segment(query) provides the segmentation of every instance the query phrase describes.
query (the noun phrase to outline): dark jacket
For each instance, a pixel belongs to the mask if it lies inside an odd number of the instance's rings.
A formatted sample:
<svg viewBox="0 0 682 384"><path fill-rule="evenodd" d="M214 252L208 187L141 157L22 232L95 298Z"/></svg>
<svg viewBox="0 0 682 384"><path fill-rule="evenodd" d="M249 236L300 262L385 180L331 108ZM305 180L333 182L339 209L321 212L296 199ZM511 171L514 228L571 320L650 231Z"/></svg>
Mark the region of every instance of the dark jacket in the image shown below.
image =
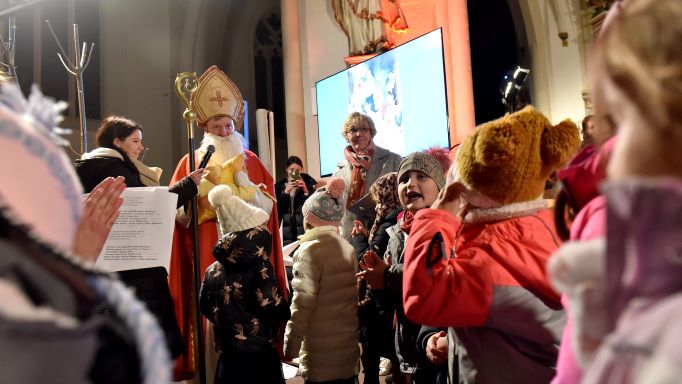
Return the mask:
<svg viewBox="0 0 682 384"><path fill-rule="evenodd" d="M371 242L368 241L368 237L361 234L353 237L351 243L355 249L359 261L360 261L365 252L370 249L374 250L380 257L383 257L388 247L389 235L386 230L396 224L398 216L402 209L395 209L387 214L383 221L379 223L379 227L376 232Z"/></svg>
<svg viewBox="0 0 682 384"><path fill-rule="evenodd" d="M396 312L396 325L395 346L401 372L413 374L417 374L417 370L423 367L424 359L421 359L417 346L417 339L421 326L408 320L405 315L402 303L403 270L405 233L401 230L402 219L386 230L389 237L387 248L384 258L390 257L391 264L384 272L385 290L375 290L374 294L378 295L379 304L383 307L388 308L393 307Z"/></svg>
<svg viewBox="0 0 682 384"><path fill-rule="evenodd" d="M215 325L215 341L217 349L222 352L260 352L273 348L278 330L290 317L289 305L283 294L279 290L273 267L268 258L271 248L271 235L263 225L254 228L226 234L218 241L213 249L213 254L217 261L210 265L206 270L200 293L200 306L202 314Z"/></svg>
<svg viewBox="0 0 682 384"><path fill-rule="evenodd" d="M366 328L361 334L361 340L375 340L378 336L382 344L387 338L383 336L385 330L391 331L391 327L395 306L391 300L387 297L388 293L383 290L369 290L365 281L359 282L358 293L359 304L358 307L358 314L362 326ZM354 235L352 244L360 261L367 250L372 249L382 258L388 246L389 236L386 230L395 225L401 209L396 209L388 214L380 224L371 242L370 243L365 235ZM384 355L392 355L391 351L394 351L393 344L393 336L391 332L390 339L390 348L382 348ZM381 335L369 335L376 329Z"/></svg>
<svg viewBox="0 0 682 384"><path fill-rule="evenodd" d="M140 180L139 173L132 163L125 162L117 158L111 157L94 157L92 158L75 160L75 168L79 178L84 188L85 193L89 193L101 182L108 177L114 177L123 176L125 179L126 187L142 187L146 186ZM198 190L196 185L188 175L175 184L168 191L178 194L178 199L177 208L181 207L197 194Z"/></svg>
<svg viewBox="0 0 682 384"><path fill-rule="evenodd" d="M288 178L283 179L276 183L275 188L278 212L280 217L283 235L283 245L287 245L298 240L298 236L304 234L303 223L302 208L303 204L314 191L315 186L317 182L312 177L305 173L299 174L307 186L308 192L307 196L300 187L297 189L293 201L289 194L285 193L286 184L289 182Z"/></svg>
<svg viewBox="0 0 682 384"><path fill-rule="evenodd" d="M92 157L94 158L81 159L75 160L75 168L77 173L86 193L90 192L102 181L108 177L114 177L123 176L125 179L126 187L144 187L139 177L139 173L131 163L127 163L118 158L110 157Z"/></svg>

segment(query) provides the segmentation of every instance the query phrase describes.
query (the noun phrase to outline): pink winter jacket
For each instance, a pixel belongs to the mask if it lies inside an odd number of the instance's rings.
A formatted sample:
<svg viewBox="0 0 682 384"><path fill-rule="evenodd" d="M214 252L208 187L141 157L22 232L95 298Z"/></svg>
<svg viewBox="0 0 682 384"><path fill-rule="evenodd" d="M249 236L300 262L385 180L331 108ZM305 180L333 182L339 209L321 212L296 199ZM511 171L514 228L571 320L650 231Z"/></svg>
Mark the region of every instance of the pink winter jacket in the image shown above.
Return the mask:
<svg viewBox="0 0 682 384"><path fill-rule="evenodd" d="M551 259L549 266L555 286L568 295L574 317L573 340L580 343L575 346L576 356L584 365L584 373L580 383L596 384L653 383L679 383L682 376L682 347L679 341L682 336L682 240L682 180L671 178L633 178L607 184L602 189L607 202L607 235L605 239L566 243Z"/></svg>
<svg viewBox="0 0 682 384"><path fill-rule="evenodd" d="M570 201L580 209L573 222L570 229L570 241L584 241L606 236L606 220L605 199L599 195L598 185L605 178L604 163L607 156L615 143L615 137L606 143L601 149L595 146L589 146L582 149L566 167L558 171L557 175L563 185ZM573 338L573 319L568 308L568 300L566 295L562 295L562 303L566 311L567 317L561 340L561 345L558 358L556 375L552 382L554 384L576 384L580 382L582 375L582 371L574 356Z"/></svg>
<svg viewBox="0 0 682 384"><path fill-rule="evenodd" d="M606 232L606 202L604 196L598 196L589 202L579 213L576 217L571 227L570 240L583 241L605 236ZM568 298L563 294L561 300L567 315L566 323L562 335L560 348L557 363L557 370L555 378L552 381L553 384L572 384L580 382L582 375L582 371L574 356L572 339L573 329L573 319L568 308Z"/></svg>

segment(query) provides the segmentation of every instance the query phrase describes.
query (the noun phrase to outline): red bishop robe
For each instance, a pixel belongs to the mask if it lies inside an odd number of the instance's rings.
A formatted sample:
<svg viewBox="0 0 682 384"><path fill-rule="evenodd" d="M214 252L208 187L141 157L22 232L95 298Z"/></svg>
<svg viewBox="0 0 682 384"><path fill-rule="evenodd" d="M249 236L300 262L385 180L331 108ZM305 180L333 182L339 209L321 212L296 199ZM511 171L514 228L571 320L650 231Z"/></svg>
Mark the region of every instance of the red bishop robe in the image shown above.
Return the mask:
<svg viewBox="0 0 682 384"><path fill-rule="evenodd" d="M171 295L174 301L175 311L179 325L186 342L186 350L184 354L176 359L176 363L174 371L174 381L193 379L194 375L193 355L194 351L192 343L194 311L195 307L193 299L195 292L193 281L193 249L192 226L186 229L182 226L176 223L173 238L173 246L170 264L169 281ZM275 203L268 222L268 228L272 235L273 244L270 259L275 271L282 293L287 296L286 279L278 221L277 207ZM215 261L212 250L218 238L216 221L212 220L199 225L198 231L200 262L200 274L203 278L206 268ZM246 161L246 171L251 181L255 184L264 184L271 195L275 197L273 178L254 153L245 149ZM189 174L189 156L185 155L178 164L171 180L170 186ZM197 166L201 156L195 155Z"/></svg>

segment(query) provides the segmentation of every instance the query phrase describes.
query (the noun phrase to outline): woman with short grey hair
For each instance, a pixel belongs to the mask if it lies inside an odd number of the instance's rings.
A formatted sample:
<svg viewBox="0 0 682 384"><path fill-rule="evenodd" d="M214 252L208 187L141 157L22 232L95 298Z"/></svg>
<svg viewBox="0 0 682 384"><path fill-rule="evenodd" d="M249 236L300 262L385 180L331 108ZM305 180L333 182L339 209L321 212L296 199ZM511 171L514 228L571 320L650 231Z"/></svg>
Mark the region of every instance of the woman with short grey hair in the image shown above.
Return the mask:
<svg viewBox="0 0 682 384"><path fill-rule="evenodd" d="M342 134L348 143L344 150L344 159L338 164L333 176L342 178L347 186L344 195L346 203L346 208L350 208L363 196L367 193L369 188L378 177L397 170L402 159L400 155L375 145L373 140L377 132L373 120L367 115L357 112L352 112L346 119L342 128ZM347 210L341 225L341 235L350 241L351 233L356 216L351 212ZM363 223L366 227L371 223Z"/></svg>

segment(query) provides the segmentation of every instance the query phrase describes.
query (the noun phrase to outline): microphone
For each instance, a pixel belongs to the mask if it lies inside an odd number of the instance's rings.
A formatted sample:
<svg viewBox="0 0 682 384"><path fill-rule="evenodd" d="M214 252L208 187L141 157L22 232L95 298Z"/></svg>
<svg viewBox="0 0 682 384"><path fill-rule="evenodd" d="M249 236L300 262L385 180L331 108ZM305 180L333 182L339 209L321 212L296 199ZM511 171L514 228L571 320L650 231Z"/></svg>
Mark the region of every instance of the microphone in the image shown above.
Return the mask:
<svg viewBox="0 0 682 384"><path fill-rule="evenodd" d="M214 145L208 145L206 152L202 158L198 167L199 168L205 168L209 161L212 155L215 151L215 149Z"/></svg>

